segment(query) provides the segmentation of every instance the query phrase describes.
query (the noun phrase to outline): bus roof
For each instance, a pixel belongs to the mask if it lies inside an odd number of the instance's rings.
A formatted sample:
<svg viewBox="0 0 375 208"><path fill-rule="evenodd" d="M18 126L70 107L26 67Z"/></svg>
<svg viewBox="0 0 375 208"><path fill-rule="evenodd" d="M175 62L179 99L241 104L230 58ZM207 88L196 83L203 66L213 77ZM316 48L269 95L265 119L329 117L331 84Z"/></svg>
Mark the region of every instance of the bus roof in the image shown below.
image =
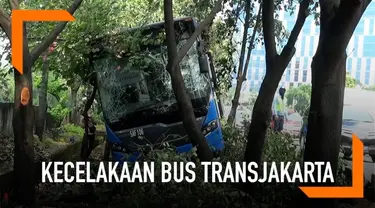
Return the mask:
<svg viewBox="0 0 375 208"><path fill-rule="evenodd" d="M159 21L161 22L157 22L149 24L143 26L128 28L123 28L116 32L111 34L107 34L100 36L92 41L95 42L109 36L113 36L120 35L126 32L134 31L138 29L158 28L159 27L164 26L165 21ZM195 27L197 26L197 22L195 18L191 17L183 17L179 18L175 18L174 21L177 22L185 21L186 22L192 22Z"/></svg>

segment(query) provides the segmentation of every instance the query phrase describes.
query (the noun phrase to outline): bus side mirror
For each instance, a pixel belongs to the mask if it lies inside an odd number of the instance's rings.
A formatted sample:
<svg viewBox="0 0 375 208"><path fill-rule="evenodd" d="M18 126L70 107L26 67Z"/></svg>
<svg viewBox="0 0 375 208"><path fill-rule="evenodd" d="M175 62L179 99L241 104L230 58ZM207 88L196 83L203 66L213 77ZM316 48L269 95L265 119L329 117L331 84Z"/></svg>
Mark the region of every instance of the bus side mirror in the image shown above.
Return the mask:
<svg viewBox="0 0 375 208"><path fill-rule="evenodd" d="M200 73L209 73L209 65L207 55L203 52L204 50L204 44L203 40L200 40L198 43L198 50Z"/></svg>
<svg viewBox="0 0 375 208"><path fill-rule="evenodd" d="M209 67L208 60L206 56L207 55L201 54L199 56L199 61L200 73L209 73Z"/></svg>

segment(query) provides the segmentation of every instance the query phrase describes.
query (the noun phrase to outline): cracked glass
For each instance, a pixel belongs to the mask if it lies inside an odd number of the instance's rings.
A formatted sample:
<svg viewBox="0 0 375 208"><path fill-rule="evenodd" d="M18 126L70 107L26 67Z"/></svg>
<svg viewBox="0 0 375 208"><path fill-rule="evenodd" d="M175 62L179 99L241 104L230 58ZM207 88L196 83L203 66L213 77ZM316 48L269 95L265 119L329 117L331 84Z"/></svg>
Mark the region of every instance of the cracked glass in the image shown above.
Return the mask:
<svg viewBox="0 0 375 208"><path fill-rule="evenodd" d="M106 118L110 123L119 121L120 118L124 118L127 114L152 109L155 114L161 114L172 110L171 108L175 106L176 101L172 87L171 78L169 74L166 70L167 60L167 48L165 44L152 44L145 47L137 52L130 55L122 56L108 53L100 58L93 61L93 65L94 69L97 74L97 81L102 107ZM211 91L209 78L208 74L200 73L197 43L195 42L181 62L180 69L184 80L185 86L191 99L196 99L208 97ZM181 39L177 44L178 51L183 45L187 39Z"/></svg>

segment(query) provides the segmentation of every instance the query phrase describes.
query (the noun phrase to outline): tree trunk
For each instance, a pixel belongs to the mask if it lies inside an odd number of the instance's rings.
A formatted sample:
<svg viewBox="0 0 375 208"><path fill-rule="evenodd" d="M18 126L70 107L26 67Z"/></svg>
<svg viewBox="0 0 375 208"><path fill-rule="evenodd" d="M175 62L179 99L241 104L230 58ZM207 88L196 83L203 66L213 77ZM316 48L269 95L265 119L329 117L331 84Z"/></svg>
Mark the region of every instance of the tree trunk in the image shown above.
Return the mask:
<svg viewBox="0 0 375 208"><path fill-rule="evenodd" d="M334 176L336 176L338 164L338 159L340 147L342 120L343 103L345 83L346 61L346 54L343 52L339 61L336 66L327 67L326 61L324 56L324 52L317 52L314 58L312 65L313 74L312 79L312 90L310 112L308 119L308 131L304 155L304 161L309 161L313 162L318 161L330 162ZM319 207L337 207L337 202L332 199L324 199L319 200L315 199L308 203L312 206L315 207L319 205ZM333 185L335 184L318 184L328 186ZM316 171L314 174L316 179L318 173ZM326 47L330 47L330 45L326 43Z"/></svg>
<svg viewBox="0 0 375 208"><path fill-rule="evenodd" d="M72 110L70 119L70 123L77 124L79 123L79 114L77 112L77 100L78 88L73 88L72 86L71 91L71 96L72 106Z"/></svg>
<svg viewBox="0 0 375 208"><path fill-rule="evenodd" d="M68 22L62 22L57 25L54 30L46 36L42 42L35 47L31 54L28 46L27 33L25 25L23 31L23 74L21 74L16 70L14 70L15 87L15 91L13 120L14 142L14 153L15 193L20 203L26 207L35 207L36 198L35 181L34 155L33 140L33 127L34 115L32 103L32 66L42 53L47 50L48 46L52 43L65 27ZM10 17L2 10L0 10L0 26L3 30L10 41L14 41L11 38ZM68 12L73 14L83 1L81 0L75 0L70 8L68 8ZM19 1L10 1L10 10L16 10L20 9L19 5Z"/></svg>
<svg viewBox="0 0 375 208"><path fill-rule="evenodd" d="M203 161L210 161L213 159L213 155L209 147L206 139L202 133L201 129L198 125L193 109L192 105L191 100L186 91L183 78L180 71L178 66L178 69L170 73L172 82L172 86L178 104L179 110L181 114L184 126L185 129L193 145L197 147L197 153L199 157Z"/></svg>
<svg viewBox="0 0 375 208"><path fill-rule="evenodd" d="M237 74L237 85L236 85L234 97L232 101L232 105L227 121L229 125L233 125L235 118L236 114L236 110L239 104L240 90L241 92L243 77L243 68L245 52L246 52L247 38L251 14L250 13L250 9L251 1L246 1L245 10L246 15L245 17L244 28L243 37L240 56L239 59L239 64Z"/></svg>
<svg viewBox="0 0 375 208"><path fill-rule="evenodd" d="M217 96L218 102L218 107L221 118L222 117L224 116L224 112L222 100L221 95L219 95Z"/></svg>
<svg viewBox="0 0 375 208"><path fill-rule="evenodd" d="M71 95L70 99L71 99L72 106L72 110L70 114L69 123L77 124L78 125L80 121L80 116L77 110L77 98L78 92L81 86L81 80L78 76L74 76L72 81L70 85Z"/></svg>
<svg viewBox="0 0 375 208"><path fill-rule="evenodd" d="M260 164L264 145L267 128L269 127L269 122L271 118L271 109L274 97L274 94L278 86L279 81L282 77L283 71L278 68L271 69L276 73L266 73L265 77L261 85L258 96L255 102L252 114L252 117L249 130L247 137L248 142L247 143L245 154L245 161L250 162L254 161Z"/></svg>
<svg viewBox="0 0 375 208"><path fill-rule="evenodd" d="M47 110L47 98L48 82L48 78L49 68L47 59L46 56L43 60L42 69L42 79L39 91L39 99L38 116L36 126L36 134L39 138L41 141L43 138L43 136L45 128L45 121Z"/></svg>
<svg viewBox="0 0 375 208"><path fill-rule="evenodd" d="M271 118L271 108L275 93L285 69L293 56L295 52L294 46L306 19L309 13L308 8L311 0L303 0L300 4L297 19L286 44L283 49L280 55L277 52L275 38L274 2L271 0L264 0L262 4L262 15L264 39L266 52L266 73L260 88L259 93L254 105L249 131L247 135L247 143L244 161L249 162L255 162L260 164L262 156L267 128L269 127L269 121ZM250 194L254 189L255 185L250 183L245 188Z"/></svg>
<svg viewBox="0 0 375 208"><path fill-rule="evenodd" d="M236 111L239 103L240 95L243 83L246 79L248 67L250 62L251 54L253 48L256 35L259 25L261 17L261 7L259 7L259 8L255 25L253 29L252 34L248 48L245 65L243 69L242 70L242 75L237 77L237 82L235 90L234 98L233 98L231 110L228 118L228 123L232 125L233 121L234 120L229 120L229 118L234 119L235 119ZM232 123L229 123L229 121L231 121ZM230 116L234 116L233 118Z"/></svg>
<svg viewBox="0 0 375 208"><path fill-rule="evenodd" d="M312 70L312 89L310 110L308 120L308 129L304 157L304 161L317 161L330 162L334 176L337 174L339 152L341 139L342 117L344 93L346 73L346 49L350 39L362 15L370 1L341 1L336 6L324 1L320 2L322 9L320 20L321 26L318 47L311 66ZM309 199L305 198L304 204L308 204L312 207L337 207L337 200L331 199ZM328 183L320 183L319 186L330 186L335 184L326 182ZM311 183L305 185L316 185ZM319 174L315 172L315 177Z"/></svg>
<svg viewBox="0 0 375 208"><path fill-rule="evenodd" d="M218 85L218 80L216 74L215 66L214 64L214 60L211 52L208 51L207 54L209 58L211 74L212 74L212 80L214 85L214 89L215 91L217 90L219 86ZM224 112L222 103L221 94L217 93L216 94L218 107L220 115L220 117L222 117L224 116ZM207 37L206 39L208 39Z"/></svg>
<svg viewBox="0 0 375 208"><path fill-rule="evenodd" d="M180 114L181 114L184 126L185 129L193 145L197 147L197 152L198 156L201 161L211 161L213 158L213 153L211 152L206 139L203 135L195 117L190 97L187 93L182 75L179 66L176 41L175 35L173 15L172 6L172 0L164 0L164 8L165 26L167 43L168 55L168 65L166 70L168 71L171 77L172 86L177 102Z"/></svg>
<svg viewBox="0 0 375 208"><path fill-rule="evenodd" d="M89 125L88 110L90 109L95 98L97 88L95 84L92 92L89 98L85 104L84 111L83 109L84 125L85 132L84 134L81 146L81 159L84 161L86 161L89 157L93 149L95 140L95 134L93 135L89 135Z"/></svg>
<svg viewBox="0 0 375 208"><path fill-rule="evenodd" d="M15 90L13 122L14 140L15 145L14 154L15 191L15 195L17 198L19 203L28 207L34 207L36 202L35 178L34 156L33 139L33 118L34 116L32 102L32 82L30 57L27 53L28 49L24 47L23 70L23 76L18 71L14 70L15 86Z"/></svg>

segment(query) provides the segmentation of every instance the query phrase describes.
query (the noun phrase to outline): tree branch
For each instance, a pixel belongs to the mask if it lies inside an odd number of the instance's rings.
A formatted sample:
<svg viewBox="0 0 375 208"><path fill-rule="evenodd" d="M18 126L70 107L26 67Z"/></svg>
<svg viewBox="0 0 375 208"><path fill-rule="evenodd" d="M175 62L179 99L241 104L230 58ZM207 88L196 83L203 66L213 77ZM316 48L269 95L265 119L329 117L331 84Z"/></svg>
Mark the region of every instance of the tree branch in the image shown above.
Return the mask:
<svg viewBox="0 0 375 208"><path fill-rule="evenodd" d="M177 56L173 62L173 67L174 69L176 65L180 63L198 37L202 32L203 30L209 26L215 17L217 13L221 10L223 0L218 0L215 4L214 8L212 10L209 14L199 25L195 30L191 36L179 51L178 50Z"/></svg>
<svg viewBox="0 0 375 208"><path fill-rule="evenodd" d="M34 63L41 54L54 42L57 37L63 30L66 26L68 22L60 22L53 30L50 34L46 36L44 40L32 51L31 56L31 63ZM75 0L71 6L71 7L66 10L72 15L74 14L74 13L78 8L81 4L83 0Z"/></svg>
<svg viewBox="0 0 375 208"><path fill-rule="evenodd" d="M295 51L295 44L302 29L306 19L309 14L309 6L311 2L311 0L303 0L300 4L297 19L295 24L288 39L287 43L284 47L282 51L280 56L281 60L286 60L284 61L289 62L291 57L294 55Z"/></svg>
<svg viewBox="0 0 375 208"><path fill-rule="evenodd" d="M241 48L241 51L239 59L239 65L237 73L237 77L242 79L242 75L244 60L244 55L245 55L248 36L248 31L250 23L250 19L251 13L250 15L251 5L251 1L249 0L246 2L245 9L245 18L243 36Z"/></svg>
<svg viewBox="0 0 375 208"><path fill-rule="evenodd" d="M10 19L7 13L1 8L0 9L0 26L3 30L10 41L11 36Z"/></svg>
<svg viewBox="0 0 375 208"><path fill-rule="evenodd" d="M20 1L18 0L9 0L9 3L11 10L16 10L20 9L19 4L20 6Z"/></svg>
<svg viewBox="0 0 375 208"><path fill-rule="evenodd" d="M164 0L164 11L165 27L167 43L168 59L167 70L170 71L174 70L176 64L173 64L176 62L177 46L175 39L174 21L173 16L173 5L172 0Z"/></svg>
<svg viewBox="0 0 375 208"><path fill-rule="evenodd" d="M329 31L333 36L335 42L340 42L343 44L339 44L339 48L334 49L337 50L343 51L346 47L349 42L352 35L355 29L367 7L372 0L354 0L352 1L341 1L340 5L337 7L333 17L330 19L329 24L325 28L321 28L322 32Z"/></svg>
<svg viewBox="0 0 375 208"><path fill-rule="evenodd" d="M264 0L263 4L262 19L264 37L264 41L266 54L266 61L269 60L276 58L277 54L276 47L275 34L274 29L275 31L274 6L274 1L272 0Z"/></svg>
<svg viewBox="0 0 375 208"><path fill-rule="evenodd" d="M258 29L260 25L261 15L262 9L261 5L258 10L256 21L253 29L251 38L249 43L248 50L246 58L245 67L244 65L243 72L242 81L244 81L246 80L247 72L250 60L251 55L253 48L255 39Z"/></svg>

